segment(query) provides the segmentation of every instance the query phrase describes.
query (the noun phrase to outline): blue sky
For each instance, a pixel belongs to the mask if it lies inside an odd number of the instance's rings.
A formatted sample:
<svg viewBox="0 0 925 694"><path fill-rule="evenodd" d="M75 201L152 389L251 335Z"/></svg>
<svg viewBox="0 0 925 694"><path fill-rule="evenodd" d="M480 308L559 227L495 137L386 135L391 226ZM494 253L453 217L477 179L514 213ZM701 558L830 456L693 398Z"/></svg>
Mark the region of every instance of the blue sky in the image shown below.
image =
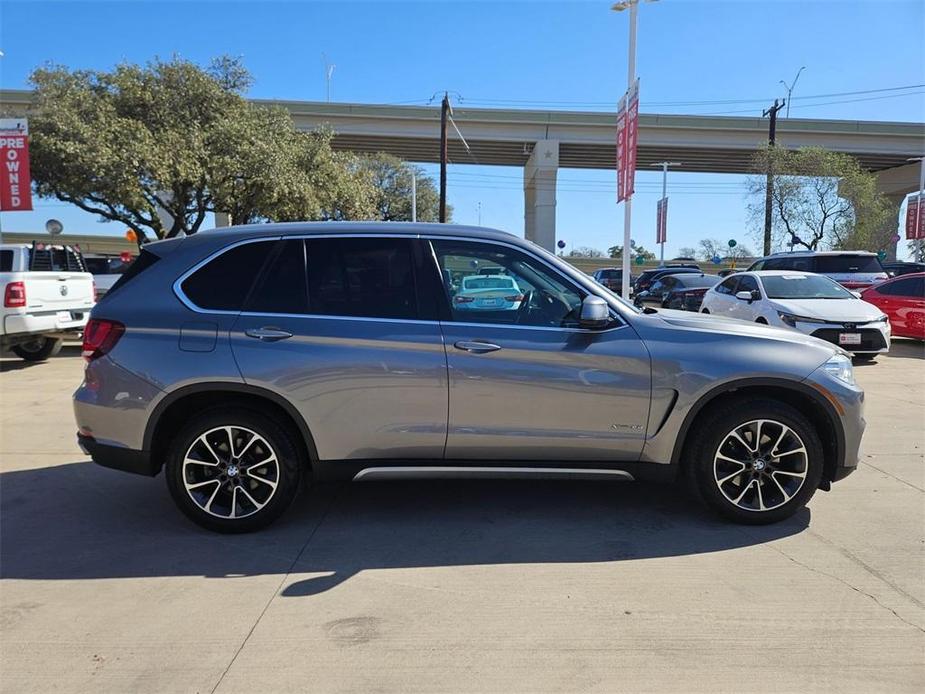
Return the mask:
<svg viewBox="0 0 925 694"><path fill-rule="evenodd" d="M324 100L323 53L336 65L331 98L336 101L376 103L425 102L435 93L450 89L468 106L514 106L609 110L625 89L627 14L610 12L610 2L286 2L4 2L0 19L0 86L25 89L29 72L41 63L56 62L75 68L107 69L121 61L143 62L155 56L179 55L203 63L220 54L240 55L256 78L251 97ZM814 98L809 96L925 84L925 2L911 1L663 0L640 8L637 68L642 82L642 112L758 114L783 91L779 80L791 81L801 65L806 66L794 93L792 116L925 122L925 97L921 88L899 96L880 94ZM679 173L671 175L668 256L702 238L736 238L755 248L747 222L741 176ZM612 171L560 170L557 215L558 235L572 246L585 245L603 249L622 238L623 212L614 202ZM523 234L521 169L453 164L449 176L449 197L458 222L481 223ZM35 200L35 213L3 213L3 230L37 231L48 217L58 217L72 233L121 233L121 226L97 223L94 218L59 202ZM660 173L639 171L634 202L633 238L650 248L654 246L655 203L660 193ZM752 99L738 104L695 103Z"/></svg>

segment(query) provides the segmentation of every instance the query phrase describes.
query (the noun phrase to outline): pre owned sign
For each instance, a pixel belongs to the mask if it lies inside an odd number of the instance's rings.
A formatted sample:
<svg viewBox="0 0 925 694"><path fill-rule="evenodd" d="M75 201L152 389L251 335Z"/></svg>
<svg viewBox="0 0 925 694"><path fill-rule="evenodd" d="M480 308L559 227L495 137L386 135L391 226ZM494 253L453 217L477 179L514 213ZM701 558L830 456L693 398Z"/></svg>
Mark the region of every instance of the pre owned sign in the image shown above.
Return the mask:
<svg viewBox="0 0 925 694"><path fill-rule="evenodd" d="M25 121L0 119L0 211L32 211L31 188L31 179L29 165L29 144Z"/></svg>

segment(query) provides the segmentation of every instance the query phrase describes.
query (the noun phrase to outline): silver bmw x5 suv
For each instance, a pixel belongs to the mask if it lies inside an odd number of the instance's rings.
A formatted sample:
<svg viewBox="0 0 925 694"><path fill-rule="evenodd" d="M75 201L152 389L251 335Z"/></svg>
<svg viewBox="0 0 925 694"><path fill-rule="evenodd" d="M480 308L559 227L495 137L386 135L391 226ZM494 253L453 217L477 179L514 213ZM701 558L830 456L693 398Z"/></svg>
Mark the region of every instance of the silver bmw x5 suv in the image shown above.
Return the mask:
<svg viewBox="0 0 925 694"><path fill-rule="evenodd" d="M783 520L856 467L863 428L863 392L855 383L848 354L828 343L793 332L667 309L641 312L550 253L504 232L451 225L330 222L244 226L151 244L93 310L84 338L85 378L74 397L79 444L100 465L154 477L163 469L174 502L195 523L220 532L246 532L266 525L283 513L305 482L330 479L372 480L414 476L533 476L627 480L684 480L711 509L739 523L765 523Z"/></svg>

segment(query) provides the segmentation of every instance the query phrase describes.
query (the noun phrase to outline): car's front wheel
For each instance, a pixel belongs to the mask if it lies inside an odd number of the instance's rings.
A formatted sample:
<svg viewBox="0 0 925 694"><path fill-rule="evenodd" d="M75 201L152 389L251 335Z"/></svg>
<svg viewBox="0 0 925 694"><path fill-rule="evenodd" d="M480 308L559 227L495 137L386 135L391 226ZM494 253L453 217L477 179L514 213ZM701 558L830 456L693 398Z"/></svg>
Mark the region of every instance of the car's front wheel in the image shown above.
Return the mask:
<svg viewBox="0 0 925 694"><path fill-rule="evenodd" d="M298 491L304 463L297 443L289 431L261 413L241 408L216 408L202 413L194 418L179 432L170 445L166 467L167 483L174 501L185 515L198 524L210 530L226 533L249 532L266 526L280 516L290 504Z"/></svg>
<svg viewBox="0 0 925 694"><path fill-rule="evenodd" d="M814 426L801 412L789 405L775 400L747 400L737 399L714 409L697 422L688 460L688 471L692 484L706 505L721 515L736 522L751 524L773 523L792 516L810 500L821 480L824 463L822 444Z"/></svg>

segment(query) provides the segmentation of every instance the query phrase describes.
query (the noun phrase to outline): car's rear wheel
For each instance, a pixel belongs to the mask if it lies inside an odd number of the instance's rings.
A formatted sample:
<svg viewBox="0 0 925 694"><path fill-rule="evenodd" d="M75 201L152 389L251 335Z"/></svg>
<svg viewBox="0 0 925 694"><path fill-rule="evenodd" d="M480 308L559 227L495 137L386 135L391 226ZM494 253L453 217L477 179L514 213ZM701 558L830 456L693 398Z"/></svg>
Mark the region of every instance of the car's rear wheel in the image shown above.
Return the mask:
<svg viewBox="0 0 925 694"><path fill-rule="evenodd" d="M709 310L704 308L704 309L701 310L701 313L706 314L710 314L710 312Z"/></svg>
<svg viewBox="0 0 925 694"><path fill-rule="evenodd" d="M292 434L286 429L258 412L237 408L219 408L204 412L189 422L170 444L166 468L167 483L174 501L187 517L208 530L226 533L249 532L269 525L287 509L298 491L304 462Z"/></svg>
<svg viewBox="0 0 925 694"><path fill-rule="evenodd" d="M38 336L26 342L20 343L10 348L16 355L27 361L43 361L58 354L62 347L64 340L42 336Z"/></svg>
<svg viewBox="0 0 925 694"><path fill-rule="evenodd" d="M791 516L806 504L813 495L821 480L824 463L822 444L813 424L799 411L787 404L773 400L735 400L713 410L704 419L697 422L691 449L688 471L692 484L708 507L728 519L747 524L763 524L776 522Z"/></svg>

